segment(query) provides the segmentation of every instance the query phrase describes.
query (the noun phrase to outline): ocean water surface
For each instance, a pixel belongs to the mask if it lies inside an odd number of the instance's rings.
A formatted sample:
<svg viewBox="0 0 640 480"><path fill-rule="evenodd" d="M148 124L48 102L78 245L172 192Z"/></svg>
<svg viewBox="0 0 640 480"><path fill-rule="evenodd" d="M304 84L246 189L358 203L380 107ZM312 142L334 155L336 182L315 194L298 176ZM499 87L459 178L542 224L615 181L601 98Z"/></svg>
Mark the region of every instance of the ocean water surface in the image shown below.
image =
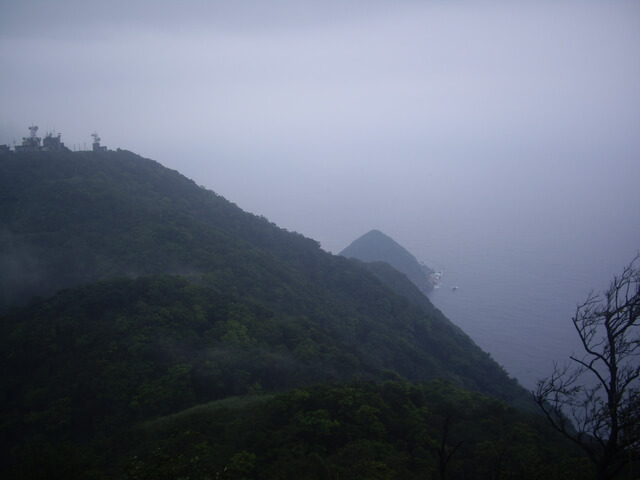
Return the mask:
<svg viewBox="0 0 640 480"><path fill-rule="evenodd" d="M595 250L592 243L558 242L555 249L533 239L527 243L519 242L452 242L450 238L433 236L428 257L436 269L443 269L443 274L439 287L429 295L432 302L451 320L459 326L526 388L533 389L538 379L551 374L554 360L563 364L573 352L582 353L580 341L571 321L578 304L585 300L591 290L600 291L608 287L610 281L633 257L635 245L633 239L621 242L613 249Z"/></svg>

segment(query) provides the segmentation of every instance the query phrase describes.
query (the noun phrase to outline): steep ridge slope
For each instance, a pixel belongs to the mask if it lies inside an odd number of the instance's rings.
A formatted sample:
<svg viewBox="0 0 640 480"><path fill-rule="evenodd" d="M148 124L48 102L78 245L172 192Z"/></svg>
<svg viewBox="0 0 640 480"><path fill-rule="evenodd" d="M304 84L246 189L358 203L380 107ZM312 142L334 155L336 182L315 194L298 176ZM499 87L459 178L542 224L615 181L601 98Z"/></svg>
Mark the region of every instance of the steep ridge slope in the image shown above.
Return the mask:
<svg viewBox="0 0 640 480"><path fill-rule="evenodd" d="M459 383L491 394L512 390L512 382L496 364L426 299L415 300L421 297L412 286L404 284L395 293L369 272L370 267L322 251L317 242L279 228L265 219L245 212L223 198L198 186L178 173L129 152L42 153L12 158L0 163L0 210L4 212L0 229L3 233L5 259L24 257L24 264L37 266L22 276L34 280L12 298L34 293L44 295L64 287L117 278L133 278L162 274L181 275L189 281L212 288L236 302L258 304L278 315L308 319L318 329L332 329L349 340L349 350L367 352L374 370L389 368L413 380L451 374ZM400 355L397 349L362 347L369 342L384 344L388 339L377 336L375 328L365 323L373 320L404 337L411 352L404 368L394 365L389 358ZM15 278L2 269L4 289L21 286L12 283ZM490 380L478 371L465 372L470 367L501 372ZM463 358L464 368L448 360L449 356ZM55 311L64 316L67 306L61 306Z"/></svg>
<svg viewBox="0 0 640 480"><path fill-rule="evenodd" d="M416 258L412 254L390 237L378 230L372 230L354 241L339 254L348 258L355 258L364 262L385 262L404 274L422 291L426 292L433 289L433 281L431 276L434 272L427 267L419 263Z"/></svg>
<svg viewBox="0 0 640 480"><path fill-rule="evenodd" d="M268 253L295 267L300 260L315 258L320 252L317 242L280 229L265 219L244 212L223 198L198 186L178 173L129 152L42 152L5 157L0 163L0 220L0 309L23 302L32 295L47 295L61 288L119 276L133 277L150 274L186 274L217 270L248 250L258 257Z"/></svg>
<svg viewBox="0 0 640 480"><path fill-rule="evenodd" d="M377 268L321 251L317 242L279 228L267 220L244 212L223 198L155 162L125 151L93 153L43 153L11 157L0 162L0 201L3 262L2 280L5 314L0 317L2 430L7 454L41 432L72 438L90 437L97 432L117 432L133 423L231 395L279 391L306 384L358 378L376 380L401 376L413 382L445 377L460 386L495 396L521 406L528 403L528 395L503 369L437 310L406 278L384 265ZM24 302L32 294L46 296L56 292L52 297ZM390 288L379 276L395 277Z"/></svg>

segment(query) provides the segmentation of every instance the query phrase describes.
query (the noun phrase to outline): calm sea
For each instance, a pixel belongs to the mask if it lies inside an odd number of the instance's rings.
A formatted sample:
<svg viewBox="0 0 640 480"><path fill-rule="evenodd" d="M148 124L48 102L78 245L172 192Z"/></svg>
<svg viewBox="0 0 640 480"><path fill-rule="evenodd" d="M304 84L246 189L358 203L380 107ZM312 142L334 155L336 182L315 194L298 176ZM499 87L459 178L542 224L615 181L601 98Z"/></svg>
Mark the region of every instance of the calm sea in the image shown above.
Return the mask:
<svg viewBox="0 0 640 480"><path fill-rule="evenodd" d="M533 389L538 379L549 374L553 367L553 361L564 362L573 351L580 352L580 344L571 321L578 303L586 298L591 289L600 291L608 287L610 281L632 258L639 245L618 243L614 248L599 249L591 242L581 244L558 242L553 249L547 244L512 242L455 242L448 238L431 236L427 262L444 272L439 287L429 295L433 303L450 319L459 326L526 388Z"/></svg>

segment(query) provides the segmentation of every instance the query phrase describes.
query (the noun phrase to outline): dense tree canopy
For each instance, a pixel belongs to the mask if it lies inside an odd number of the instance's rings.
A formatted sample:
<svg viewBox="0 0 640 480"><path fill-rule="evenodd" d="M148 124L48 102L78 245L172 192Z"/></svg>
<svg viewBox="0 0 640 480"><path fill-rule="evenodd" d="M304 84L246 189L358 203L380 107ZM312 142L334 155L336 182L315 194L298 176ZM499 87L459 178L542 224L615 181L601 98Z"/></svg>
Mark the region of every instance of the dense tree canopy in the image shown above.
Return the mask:
<svg viewBox="0 0 640 480"><path fill-rule="evenodd" d="M128 152L47 152L10 156L0 162L0 408L1 472L22 478L195 478L292 477L418 478L435 473L461 479L475 468L491 477L547 468L558 479L566 464L578 472L582 459L569 455L554 456L546 447L559 441L536 430L536 420L511 408L529 408L534 404L518 383L450 321L403 275L385 264L365 264L323 252L315 241L281 229L264 218L245 213L235 205L161 165ZM427 387L405 384L441 379L447 380Z"/></svg>
<svg viewBox="0 0 640 480"><path fill-rule="evenodd" d="M259 337L265 332L252 330L251 325L279 325L293 355L332 376L350 374L374 375L384 369L396 370L408 379L421 380L446 375L460 384L516 402L525 402L525 392L460 330L448 321L409 281L393 272L378 269L372 276L368 266L323 252L315 241L281 229L263 218L243 212L237 206L157 163L124 151L112 152L45 152L12 156L0 162L0 210L6 212L0 220L0 233L6 247L3 261L14 269L0 269L0 279L6 307L31 294L47 294L63 287L116 278L137 278L149 275L179 275L191 283L210 288L227 302L268 313L251 320L238 313L225 321L229 331L225 339L234 339L236 346L258 350L273 340ZM98 298L103 305L120 305L120 297L105 301L107 295L120 296L116 291L99 286L66 294L77 297L76 304L88 303L83 298ZM86 306L91 314L61 311L69 307L55 300L56 314L82 325L86 316L108 316L101 306ZM12 316L22 322L37 322L30 317L39 314L32 310ZM121 317L129 317L131 305L123 303ZM148 294L132 285L119 290L131 289L144 297ZM53 322L56 315L40 315ZM169 287L164 299L173 298ZM155 307L154 300L140 299Z"/></svg>
<svg viewBox="0 0 640 480"><path fill-rule="evenodd" d="M520 412L497 400L458 389L443 381L419 385L396 381L379 383L363 382L305 387L274 396L257 394L207 403L166 416L128 426L112 436L81 445L67 440L49 444L40 438L32 440L30 448L18 452L21 460L12 473L26 480L40 478L81 478L143 480L186 478L327 479L346 478L361 479L482 478L583 480L589 473L589 463L578 450L532 414ZM452 453L443 469L441 449Z"/></svg>

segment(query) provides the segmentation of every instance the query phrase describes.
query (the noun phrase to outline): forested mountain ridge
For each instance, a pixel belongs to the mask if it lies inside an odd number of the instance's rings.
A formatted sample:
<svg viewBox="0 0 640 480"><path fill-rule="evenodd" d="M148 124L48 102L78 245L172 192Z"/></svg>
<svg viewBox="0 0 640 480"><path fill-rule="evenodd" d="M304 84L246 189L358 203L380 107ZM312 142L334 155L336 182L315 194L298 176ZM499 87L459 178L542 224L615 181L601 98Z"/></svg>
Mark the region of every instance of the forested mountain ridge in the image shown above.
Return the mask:
<svg viewBox="0 0 640 480"><path fill-rule="evenodd" d="M30 284L24 283L26 292L44 294L63 287L125 277L132 278L164 274L181 274L185 281L210 288L234 303L258 305L277 318L289 317L294 322L310 322L309 330L337 332L348 340L350 352L363 352L372 371L390 369L416 381L442 375L455 377L459 384L512 399L522 393L498 366L409 283L396 278L396 294L382 283L394 275L370 275L368 266L323 252L315 241L281 229L261 217L246 213L235 205L157 163L124 151L112 152L58 152L16 156L0 163L2 225L4 260L24 258L25 273L17 279L35 280ZM408 343L404 350L384 346L389 340L373 324L401 335ZM9 269L2 269L4 290L21 287ZM407 356L402 369L389 359ZM66 304L53 310L68 316Z"/></svg>
<svg viewBox="0 0 640 480"><path fill-rule="evenodd" d="M415 382L446 378L458 386L492 395L522 407L528 404L528 394L458 328L448 321L408 279L385 264L367 265L322 251L317 242L279 228L262 217L245 213L235 205L161 165L126 151L93 153L47 152L9 157L0 161L0 231L2 235L2 288L5 313L0 318L0 377L2 460L19 459L29 464L33 452L44 456L52 441L71 446L114 438L141 422L229 396L278 392L316 383L403 378ZM33 294L47 297L24 303Z"/></svg>
<svg viewBox="0 0 640 480"><path fill-rule="evenodd" d="M304 257L315 257L319 252L318 242L281 230L265 219L244 212L228 201L170 169L126 151L106 152L41 152L4 157L0 163L0 245L2 252L0 274L0 308L19 303L34 294L45 295L64 287L120 276L132 277L151 274L186 274L216 270L227 258L248 247L258 256L268 252L293 265Z"/></svg>

